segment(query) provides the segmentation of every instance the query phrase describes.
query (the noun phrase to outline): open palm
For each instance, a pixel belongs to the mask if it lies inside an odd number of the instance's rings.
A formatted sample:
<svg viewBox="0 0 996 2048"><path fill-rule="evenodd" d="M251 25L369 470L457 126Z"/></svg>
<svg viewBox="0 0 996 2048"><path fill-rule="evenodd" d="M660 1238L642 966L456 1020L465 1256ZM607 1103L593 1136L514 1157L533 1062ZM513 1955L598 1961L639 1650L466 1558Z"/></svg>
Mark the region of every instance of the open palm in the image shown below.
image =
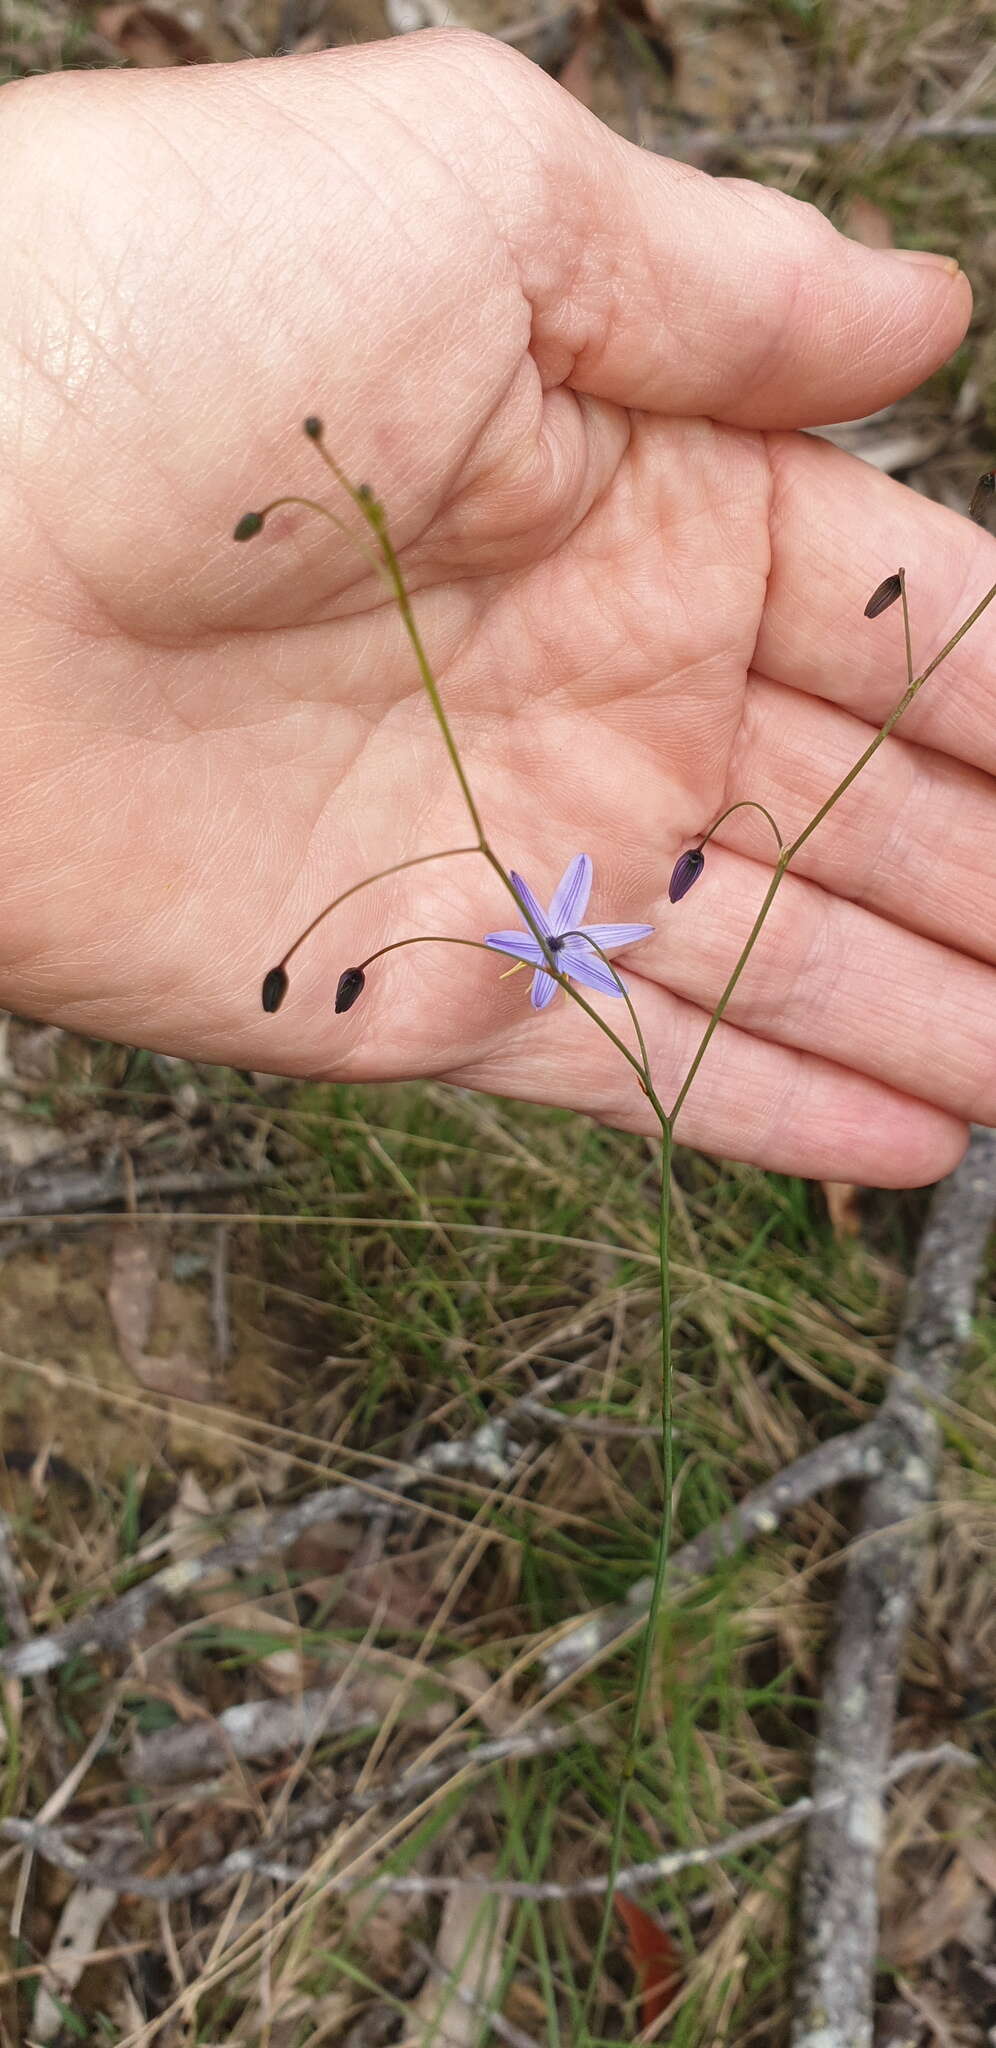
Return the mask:
<svg viewBox="0 0 996 2048"><path fill-rule="evenodd" d="M756 813L740 812L721 829L693 897L671 907L666 884L676 855L738 797L756 797L794 835L858 754L905 686L901 620L861 617L879 577L906 564L917 654L926 660L995 576L989 537L796 429L872 409L920 380L961 338L969 293L946 269L861 250L780 194L710 180L629 149L530 67L487 41L447 33L316 58L185 73L29 82L0 109L20 239L0 302L7 546L1 569L8 634L0 995L10 1006L134 1043L289 1073L370 1077L434 1074L639 1126L645 1117L632 1072L571 1003L531 1010L527 980L483 953L428 944L385 959L348 1016L331 1011L338 973L382 944L420 932L477 938L514 920L496 876L474 855L396 875L354 898L303 946L280 1014L261 1013L260 977L326 900L377 868L474 838L399 616L361 551L317 516L289 507L245 550L229 540L239 513L283 491L319 497L364 532L298 427L315 410L344 469L384 500L424 638L492 844L545 901L573 854L594 860L593 918L653 923L655 934L623 960L664 1102L673 1096L765 892L774 840ZM994 1117L996 733L989 684L995 635L984 619L799 858L682 1113L687 1141L788 1170L906 1183L943 1173L961 1152L965 1119Z"/></svg>

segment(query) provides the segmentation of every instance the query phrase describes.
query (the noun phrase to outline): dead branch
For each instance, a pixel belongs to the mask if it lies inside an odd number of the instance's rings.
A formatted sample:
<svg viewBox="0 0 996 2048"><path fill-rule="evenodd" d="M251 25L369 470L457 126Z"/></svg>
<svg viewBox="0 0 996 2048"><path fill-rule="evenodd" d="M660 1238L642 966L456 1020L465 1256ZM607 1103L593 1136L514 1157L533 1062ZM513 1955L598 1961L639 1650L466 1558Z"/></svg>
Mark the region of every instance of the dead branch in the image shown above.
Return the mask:
<svg viewBox="0 0 996 2048"><path fill-rule="evenodd" d="M996 135L996 119L984 116L934 117L878 123L857 117L821 122L747 125L739 130L682 127L669 132L656 146L660 152L691 163L699 163L717 155L761 152L770 147L828 148L860 141L863 150L879 152L932 138L944 141L987 140Z"/></svg>
<svg viewBox="0 0 996 2048"><path fill-rule="evenodd" d="M119 1160L113 1160L98 1170L74 1168L55 1173L27 1172L19 1177L17 1192L0 1198L0 1222L32 1220L45 1216L67 1215L108 1207L126 1200L129 1190L125 1168ZM220 1168L196 1171L173 1171L151 1176L136 1176L130 1186L135 1199L140 1202L184 1198L208 1194L234 1192L256 1186L272 1178L272 1168L251 1170Z"/></svg>
<svg viewBox="0 0 996 2048"><path fill-rule="evenodd" d="M262 1844L235 1851L218 1863L155 1879L86 1855L67 1840L68 1831L8 1816L0 1821L0 1837L18 1844L86 1883L129 1894L158 1899L178 1899L213 1888L252 1873L285 1885L306 1881L307 1870L274 1859L272 1849L290 1838L290 1829ZM810 1794L713 1844L664 1853L653 1860L623 1868L614 1880L616 1889L635 1892L687 1870L721 1862L789 1832L816 1813L831 1813L846 1803L848 1793L837 1791L819 1800ZM476 1879L471 1874L380 1876L352 1869L347 1874L322 1873L322 1891L353 1891L372 1884L383 1890L426 1896L444 1895L479 1882L490 1894L547 1903L603 1895L610 1880L603 1872L569 1883ZM877 1795L913 1770L946 1766L975 1769L975 1757L951 1744L940 1744L928 1749L906 1752L891 1761L875 1789ZM505 1757L535 1753L522 1736L482 1745L463 1760L470 1765ZM296 1817L296 1833L322 1832L331 1818L329 1805ZM551 1730L542 1748L554 1748L565 1731ZM408 1796L416 1789L416 1774L396 1788ZM452 1759L442 1767L441 1783L454 1773ZM340 1818L338 1806L331 1817Z"/></svg>
<svg viewBox="0 0 996 2048"><path fill-rule="evenodd" d="M944 1393L970 1336L977 1286L996 1206L996 1132L975 1129L963 1164L937 1189L923 1235L895 1353L895 1371L876 1431L884 1465L865 1493L861 1537L844 1572L838 1636L826 1680L813 1776L817 1820L809 1827L801 1891L800 1951L792 2048L870 2048L873 2033L874 1977L878 1929L877 1868L883 1825L881 1787L891 1745L903 1646L918 1587L926 1511L934 1495L940 1432L932 1403Z"/></svg>
<svg viewBox="0 0 996 2048"><path fill-rule="evenodd" d="M877 1419L820 1445L744 1496L735 1508L675 1552L668 1569L668 1592L684 1590L711 1571L721 1559L730 1557L756 1536L773 1533L790 1512L823 1491L844 1481L872 1478L883 1470ZM595 1611L570 1626L543 1656L542 1665L546 1682L551 1688L605 1652L613 1643L640 1627L650 1600L652 1580L648 1577L635 1583L626 1600Z"/></svg>
<svg viewBox="0 0 996 2048"><path fill-rule="evenodd" d="M262 1843L235 1851L220 1862L168 1878L147 1880L133 1876L127 1864L104 1872L113 1889L159 1898L183 1898L255 1872L284 1883L299 1881L303 1871L274 1860L274 1852L317 1834L323 1835L344 1819L385 1806L403 1805L471 1773L514 1759L520 1760L553 1753L575 1741L582 1724L541 1724L486 1741L469 1750L446 1754L433 1763L365 1791L353 1790L297 1811ZM99 1881L89 1874L101 1867L98 1859L87 1858L68 1838L81 1829L71 1824L59 1831L40 1819L0 1821L0 1837L33 1851L86 1883ZM135 1854L142 1847L136 1837Z"/></svg>
<svg viewBox="0 0 996 2048"><path fill-rule="evenodd" d="M334 1520L394 1516L402 1509L406 1493L440 1475L474 1473L491 1485L508 1484L520 1456L511 1428L518 1404L513 1402L500 1416L486 1420L467 1438L438 1441L380 1483L345 1484L306 1496L290 1508L250 1520L237 1536L197 1556L177 1560L134 1586L113 1603L50 1632L0 1650L0 1675L35 1676L60 1666L71 1656L103 1649L127 1653L155 1605L176 1600L221 1572L246 1570L291 1548L307 1531ZM535 1400L538 1392L551 1392L576 1367L565 1367L528 1398Z"/></svg>
<svg viewBox="0 0 996 2048"><path fill-rule="evenodd" d="M159 1786L217 1774L234 1758L249 1761L297 1751L324 1737L356 1732L376 1725L381 1714L369 1697L360 1700L337 1680L333 1687L310 1688L287 1700L267 1698L241 1703L212 1716L136 1738L126 1771L132 1781Z"/></svg>

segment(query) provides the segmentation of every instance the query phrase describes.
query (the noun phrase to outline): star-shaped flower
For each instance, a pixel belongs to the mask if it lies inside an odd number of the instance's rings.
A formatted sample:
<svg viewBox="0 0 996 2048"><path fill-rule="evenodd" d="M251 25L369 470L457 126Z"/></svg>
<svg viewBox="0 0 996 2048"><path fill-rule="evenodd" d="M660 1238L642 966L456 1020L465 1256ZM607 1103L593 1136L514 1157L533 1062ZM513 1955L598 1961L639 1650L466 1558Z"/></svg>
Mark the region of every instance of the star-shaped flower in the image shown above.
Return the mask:
<svg viewBox="0 0 996 2048"><path fill-rule="evenodd" d="M653 927L642 924L603 924L581 925L591 892L593 869L590 857L581 853L569 864L555 891L548 911L544 911L526 881L514 871L509 871L514 890L544 938L559 971L584 986L604 995L620 996L619 985L589 940L608 954L651 935ZM483 943L501 952L509 953L535 967L531 990L532 1007L543 1010L553 999L559 985L546 969L546 954L531 930L488 933Z"/></svg>

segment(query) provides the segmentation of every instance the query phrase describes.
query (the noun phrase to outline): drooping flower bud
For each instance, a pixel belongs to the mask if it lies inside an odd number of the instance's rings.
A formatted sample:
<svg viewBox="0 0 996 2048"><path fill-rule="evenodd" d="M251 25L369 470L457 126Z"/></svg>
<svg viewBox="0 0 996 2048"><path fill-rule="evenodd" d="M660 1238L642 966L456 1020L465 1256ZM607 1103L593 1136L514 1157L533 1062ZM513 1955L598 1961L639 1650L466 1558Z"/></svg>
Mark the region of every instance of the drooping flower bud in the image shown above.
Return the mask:
<svg viewBox="0 0 996 2048"><path fill-rule="evenodd" d="M876 618L892 605L901 595L903 586L901 574L893 574L884 580L876 589L864 608L864 617L871 619Z"/></svg>
<svg viewBox="0 0 996 2048"><path fill-rule="evenodd" d="M264 1012L273 1015L280 1007L288 990L288 976L283 966L277 966L268 971L262 984L261 999Z"/></svg>
<svg viewBox="0 0 996 2048"><path fill-rule="evenodd" d="M675 904L685 896L700 876L705 864L705 855L701 848L696 847L686 851L678 858L671 875L668 892L670 901Z"/></svg>
<svg viewBox="0 0 996 2048"><path fill-rule="evenodd" d="M351 1008L365 988L365 974L362 968L354 967L345 971L340 975L337 987L334 1006L336 1014L342 1014Z"/></svg>
<svg viewBox="0 0 996 2048"><path fill-rule="evenodd" d="M262 531L264 523L263 515L255 511L249 511L240 518L234 529L232 538L237 542L245 542L255 537Z"/></svg>
<svg viewBox="0 0 996 2048"><path fill-rule="evenodd" d="M321 438L323 431L323 423L318 416L310 415L303 422L304 433L312 440L317 440Z"/></svg>

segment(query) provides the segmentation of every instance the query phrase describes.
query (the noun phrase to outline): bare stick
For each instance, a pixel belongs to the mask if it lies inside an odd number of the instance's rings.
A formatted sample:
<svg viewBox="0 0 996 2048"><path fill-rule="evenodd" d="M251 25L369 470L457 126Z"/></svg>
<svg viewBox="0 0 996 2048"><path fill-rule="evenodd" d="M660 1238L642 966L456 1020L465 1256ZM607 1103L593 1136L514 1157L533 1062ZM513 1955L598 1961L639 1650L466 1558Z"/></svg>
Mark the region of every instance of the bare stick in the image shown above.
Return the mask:
<svg viewBox="0 0 996 2048"><path fill-rule="evenodd" d="M969 1337L981 1267L996 1207L996 1131L975 1129L964 1161L935 1194L921 1243L895 1353L896 1371L881 1412L878 1439L884 1457L883 1471L867 1484L861 1535L846 1569L841 1595L839 1632L825 1684L813 1779L817 1818L808 1831L800 1907L800 1954L792 2048L872 2048L878 1917L877 1872L883 1821L881 1786L891 1746L903 1646L918 1585L925 1512L934 1494L940 1432L932 1403L944 1393Z"/></svg>
<svg viewBox="0 0 996 2048"><path fill-rule="evenodd" d="M108 1606L0 1652L0 1675L31 1677L58 1667L74 1655L106 1648L127 1653L154 1605L182 1597L221 1571L244 1570L287 1551L310 1529L339 1519L389 1515L399 1512L407 1492L439 1475L475 1472L493 1485L508 1483L520 1455L511 1430L520 1402L512 1402L500 1415L485 1421L468 1438L435 1442L377 1486L346 1484L316 1492L200 1555L177 1560L128 1590ZM577 1369L573 1365L561 1369L521 1402L547 1397Z"/></svg>
<svg viewBox="0 0 996 2048"><path fill-rule="evenodd" d="M996 120L986 116L965 116L948 119L928 116L904 121L900 126L855 118L820 122L747 125L738 131L719 129L685 127L668 132L666 139L656 146L660 151L693 162L724 152L742 153L776 147L827 148L860 140L864 148L883 151L930 138L946 141L963 140L987 140L996 135Z"/></svg>
<svg viewBox="0 0 996 2048"><path fill-rule="evenodd" d="M44 1819L0 1821L0 1840L6 1839L41 1854L44 1859L87 1882L97 1882L92 1873L103 1867L109 1885L120 1892L165 1899L183 1898L254 1873L285 1883L299 1883L306 1870L276 1861L275 1852L315 1834L325 1835L345 1818L387 1805L404 1805L464 1776L512 1759L524 1759L556 1752L577 1740L587 1724L541 1724L478 1744L475 1748L446 1753L435 1762L365 1791L351 1790L297 1812L262 1842L231 1852L223 1861L170 1877L147 1879L135 1875L130 1866L132 1857L116 1866L100 1864L99 1858L86 1857L69 1839L80 1827L53 1828ZM133 1853L140 1853L141 1845L136 1837Z"/></svg>
<svg viewBox="0 0 996 2048"><path fill-rule="evenodd" d="M746 1495L736 1507L673 1554L669 1569L669 1590L674 1594L707 1574L722 1559L733 1555L755 1536L773 1533L791 1511L828 1488L848 1480L867 1479L883 1471L883 1458L878 1441L878 1421L872 1421L846 1434L831 1438ZM616 1642L642 1626L651 1595L652 1581L649 1577L635 1583L625 1601L606 1606L575 1622L546 1652L543 1659L544 1676L551 1688L602 1654Z"/></svg>
<svg viewBox="0 0 996 2048"><path fill-rule="evenodd" d="M267 1697L237 1704L218 1714L137 1737L127 1764L127 1776L133 1781L159 1786L223 1773L233 1757L246 1761L295 1752L318 1739L377 1726L381 1711L371 1699L359 1699L337 1676L330 1686L309 1688L284 1701Z"/></svg>
<svg viewBox="0 0 996 2048"><path fill-rule="evenodd" d="M539 1396L553 1391L549 1381L482 1426L470 1440L432 1445L379 1490L345 1485L314 1493L201 1555L174 1562L132 1588L109 1606L0 1652L0 1675L31 1676L57 1668L75 1654L101 1649L127 1652L155 1604L184 1596L221 1571L245 1570L290 1548L311 1528L337 1520L381 1513L416 1484L447 1469L481 1468L494 1480L508 1475L508 1425L519 1408L529 1417ZM824 1489L848 1479L867 1478L882 1468L872 1423L823 1444L750 1493L730 1513L679 1551L673 1561L674 1587L690 1584L758 1534L772 1533L790 1511ZM649 1601L650 1579L634 1585L628 1600L586 1616L561 1636L543 1658L544 1677L552 1687L638 1625Z"/></svg>
<svg viewBox="0 0 996 2048"><path fill-rule="evenodd" d="M19 1182L19 1193L0 1198L0 1223L74 1213L124 1202L127 1190L125 1170L119 1161L112 1161L101 1170L71 1169L58 1174L24 1175ZM266 1167L254 1170L216 1168L205 1171L179 1171L136 1177L132 1191L136 1200L175 1199L247 1189L273 1179L273 1169Z"/></svg>
<svg viewBox="0 0 996 2048"><path fill-rule="evenodd" d="M602 1895L610 1888L635 1892L690 1868L707 1866L740 1855L791 1830L817 1812L831 1812L845 1803L848 1794L840 1790L820 1801L808 1795L713 1844L669 1852L611 1874L597 1873L571 1883L476 1879L471 1872L450 1876L410 1874L380 1878L367 1874L322 1872L322 1891L353 1891L374 1884L377 1889L423 1896L443 1895L478 1884L491 1895L548 1903ZM221 1862L176 1875L150 1878L85 1855L68 1841L66 1832L10 1816L0 1821L0 1837L30 1848L47 1861L86 1882L136 1896L171 1899L184 1898L253 1872L285 1884L307 1881L307 1870L274 1860L270 1843L233 1852ZM950 1743L904 1753L892 1760L876 1788L878 1793L914 1770L944 1766L975 1769L978 1760ZM507 1738L504 1743L484 1744L465 1761L473 1763L486 1753L530 1754ZM319 1831L328 1809L313 1809L307 1819L308 1831Z"/></svg>

